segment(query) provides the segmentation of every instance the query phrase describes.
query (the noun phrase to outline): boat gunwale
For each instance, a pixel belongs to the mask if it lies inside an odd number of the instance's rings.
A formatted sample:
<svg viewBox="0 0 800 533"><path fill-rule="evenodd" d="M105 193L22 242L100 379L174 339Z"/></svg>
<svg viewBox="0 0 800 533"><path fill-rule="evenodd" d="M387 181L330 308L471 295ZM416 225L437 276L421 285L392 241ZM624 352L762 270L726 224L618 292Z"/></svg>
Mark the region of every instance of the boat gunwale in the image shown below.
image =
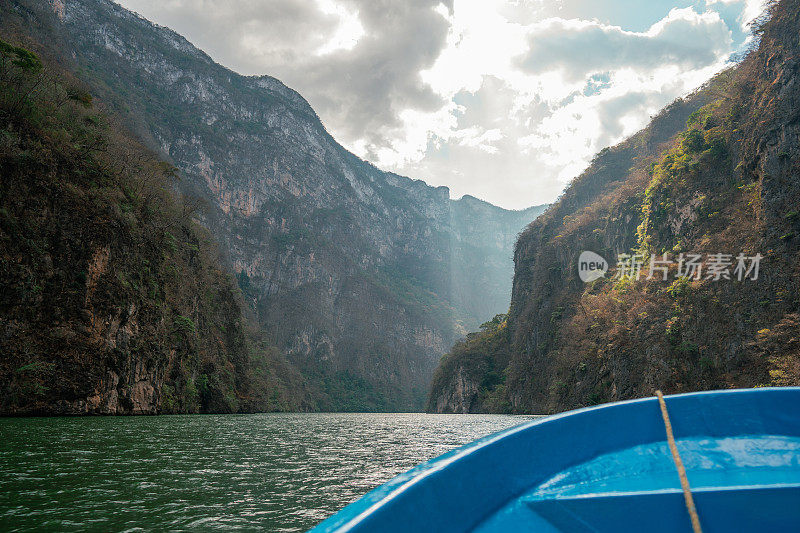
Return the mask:
<svg viewBox="0 0 800 533"><path fill-rule="evenodd" d="M613 410L623 407L633 407L650 404L658 410L658 399L653 396L584 407L535 419L481 438L422 463L405 472L398 475L382 485L373 489L335 514L327 518L310 531L317 533L335 531L349 531L356 528L382 508L392 503L410 490L435 474L443 473L449 468L497 443L540 428L558 425L568 419L579 418L583 415ZM695 398L712 397L726 398L756 395L770 395L784 393L800 393L800 387L764 387L751 389L727 389L684 393L665 396L666 400L690 401ZM520 489L515 494L494 506L494 510L478 518L474 524L479 524L514 500L524 495L527 489ZM662 438L642 440L639 443L659 442L667 439L665 434ZM625 444L618 447L603 452L626 449ZM572 464L579 464L583 461L577 460Z"/></svg>

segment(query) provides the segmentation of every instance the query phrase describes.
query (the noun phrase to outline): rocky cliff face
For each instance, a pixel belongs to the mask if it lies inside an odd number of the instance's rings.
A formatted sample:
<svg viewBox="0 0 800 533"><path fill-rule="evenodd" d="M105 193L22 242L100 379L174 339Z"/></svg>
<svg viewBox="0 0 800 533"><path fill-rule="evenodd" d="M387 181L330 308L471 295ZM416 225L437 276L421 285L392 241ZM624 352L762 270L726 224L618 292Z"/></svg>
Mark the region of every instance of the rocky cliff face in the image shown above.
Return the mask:
<svg viewBox="0 0 800 533"><path fill-rule="evenodd" d="M479 383L467 374L463 367L458 367L455 371L448 383L446 388L440 391L437 395L429 410L438 413L460 413L462 414L476 412L474 405L479 393Z"/></svg>
<svg viewBox="0 0 800 533"><path fill-rule="evenodd" d="M510 291L511 245L518 232L542 210L509 212L471 198L451 201L447 189L381 171L345 150L327 133L313 110L302 97L272 77L242 77L220 66L175 33L148 22L107 0L68 0L54 4L22 0L11 5L18 24L42 42L52 43L106 105L122 116L132 129L182 171L182 191L204 198L209 206L203 222L219 241L226 259L269 342L277 345L308 380L311 408L361 410L407 410L421 408L437 360L458 335L506 308Z"/></svg>
<svg viewBox="0 0 800 533"><path fill-rule="evenodd" d="M497 412L509 411L509 407L502 396L505 381L504 370L508 365L510 353L509 344L509 329L506 315L497 315L494 319L481 325L481 331L469 334L455 345L448 354L443 357L435 372L426 410L430 412L447 413Z"/></svg>
<svg viewBox="0 0 800 533"><path fill-rule="evenodd" d="M697 93L668 107L644 130L616 147L602 151L555 205L528 227L516 245L514 286L507 335L496 344L473 349L498 335L485 330L443 359L428 406L433 410L464 409L547 413L596 403L650 395L657 388L672 392L743 386L800 384L800 363L796 348L798 307L800 206L800 77L798 30L800 26L800 4L795 0L784 0L771 7L772 19L761 28L759 47L734 68L720 74ZM585 250L595 251L613 265L607 276L588 284L578 278L578 255ZM736 275L737 255L762 256L758 280ZM622 276L616 264L619 254L636 254L643 264L641 277ZM699 278L678 272L680 254L701 254L702 273ZM664 281L659 270L652 279L647 279L651 257L665 258L672 261ZM713 254L726 254L728 279L713 277ZM451 402L453 389L474 392L467 402ZM501 379L486 379L499 368Z"/></svg>
<svg viewBox="0 0 800 533"><path fill-rule="evenodd" d="M147 414L185 412L227 412L303 408L295 376L275 351L250 335L244 304L233 277L222 271L210 235L192 220L190 205L168 190L175 171L114 125L113 117L98 111L82 84L50 62L45 65L26 49L0 39L0 354L0 414Z"/></svg>

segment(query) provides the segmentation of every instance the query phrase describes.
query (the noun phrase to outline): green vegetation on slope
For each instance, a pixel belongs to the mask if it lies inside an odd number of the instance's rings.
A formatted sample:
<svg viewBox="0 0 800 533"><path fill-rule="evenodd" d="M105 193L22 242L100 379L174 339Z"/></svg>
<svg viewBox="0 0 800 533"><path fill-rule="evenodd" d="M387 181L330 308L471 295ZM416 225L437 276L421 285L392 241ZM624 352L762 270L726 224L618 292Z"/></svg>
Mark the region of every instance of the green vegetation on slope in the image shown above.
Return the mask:
<svg viewBox="0 0 800 533"><path fill-rule="evenodd" d="M0 412L7 414L36 413L85 413L227 412L299 408L299 398L289 393L297 380L271 347L255 341L244 316L240 295L232 278L220 268L216 250L208 234L192 221L198 205L190 199L177 198L173 191L177 170L151 155L95 106L90 94L68 74L42 63L37 56L25 49L0 40L0 353Z"/></svg>
<svg viewBox="0 0 800 533"><path fill-rule="evenodd" d="M479 332L469 333L465 338L454 345L451 351L442 358L434 374L432 385L432 390L437 392L429 397L427 411L432 412L504 412L509 410L510 406L505 398L505 385L506 375L504 371L510 357L507 318L506 314L498 314L490 321L481 325Z"/></svg>

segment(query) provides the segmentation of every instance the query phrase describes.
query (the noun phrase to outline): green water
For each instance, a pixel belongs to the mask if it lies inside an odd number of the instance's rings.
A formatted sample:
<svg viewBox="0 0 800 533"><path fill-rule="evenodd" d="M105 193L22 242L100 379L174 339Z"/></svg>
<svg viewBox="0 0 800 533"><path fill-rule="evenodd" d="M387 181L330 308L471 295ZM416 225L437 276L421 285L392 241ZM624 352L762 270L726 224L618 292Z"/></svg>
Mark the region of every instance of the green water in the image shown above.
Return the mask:
<svg viewBox="0 0 800 533"><path fill-rule="evenodd" d="M303 531L380 484L415 465L482 436L524 422L527 418L495 415L353 414L259 414L255 415L199 416L46 418L0 419L0 530L99 530L104 531L181 529L186 530L229 529L273 531Z"/></svg>

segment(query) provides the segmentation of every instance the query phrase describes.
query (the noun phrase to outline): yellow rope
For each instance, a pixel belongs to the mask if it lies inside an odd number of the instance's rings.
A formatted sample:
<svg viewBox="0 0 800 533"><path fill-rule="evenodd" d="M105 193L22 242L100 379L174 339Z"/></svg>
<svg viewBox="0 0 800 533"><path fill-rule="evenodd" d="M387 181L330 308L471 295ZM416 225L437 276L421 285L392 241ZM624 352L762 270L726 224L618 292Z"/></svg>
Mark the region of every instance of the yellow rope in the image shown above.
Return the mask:
<svg viewBox="0 0 800 533"><path fill-rule="evenodd" d="M686 507L690 517L694 533L702 533L698 514L693 499L687 475L676 445L671 424L663 395L660 390L655 390L658 399L666 431L669 447L681 481Z"/></svg>

